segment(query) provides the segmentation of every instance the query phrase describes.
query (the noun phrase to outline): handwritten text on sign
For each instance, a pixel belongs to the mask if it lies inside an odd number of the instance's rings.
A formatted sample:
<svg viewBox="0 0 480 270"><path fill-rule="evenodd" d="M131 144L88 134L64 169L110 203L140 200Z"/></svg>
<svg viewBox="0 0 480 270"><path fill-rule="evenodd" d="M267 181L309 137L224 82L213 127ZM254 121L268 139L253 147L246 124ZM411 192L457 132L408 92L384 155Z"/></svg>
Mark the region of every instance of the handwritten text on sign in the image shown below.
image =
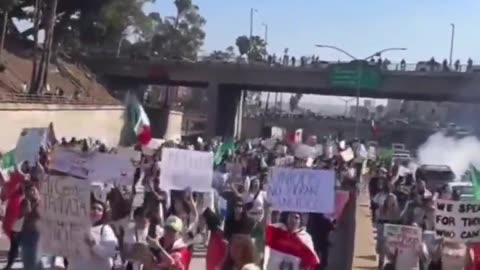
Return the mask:
<svg viewBox="0 0 480 270"><path fill-rule="evenodd" d="M80 256L88 256L88 249L84 240L90 229L90 185L88 181L76 179L70 177L50 176L43 184L41 190L42 201L39 209L41 217L40 228L42 237L41 242L42 249L48 254L72 258Z"/></svg>
<svg viewBox="0 0 480 270"><path fill-rule="evenodd" d="M451 201L438 199L435 204L436 205L435 214L435 229L437 235L443 237L446 241L461 242L480 242L480 202L474 201Z"/></svg>
<svg viewBox="0 0 480 270"><path fill-rule="evenodd" d="M422 230L418 227L408 226L389 224L385 224L384 234L386 241L387 247L393 250L403 251L409 249L415 249L421 243L422 235Z"/></svg>
<svg viewBox="0 0 480 270"><path fill-rule="evenodd" d="M162 153L162 158L160 180L160 187L165 190L182 190L186 188L191 188L192 190L202 192L211 191L212 187L213 171L213 153L169 148L165 148Z"/></svg>
<svg viewBox="0 0 480 270"><path fill-rule="evenodd" d="M328 170L294 169L288 168L275 167L271 169L271 181L269 185L267 194L273 208L280 211L304 212L327 213L331 213L335 211L334 171Z"/></svg>
<svg viewBox="0 0 480 270"><path fill-rule="evenodd" d="M122 155L117 155L102 153L83 153L64 148L59 147L55 149L52 161L50 165L51 169L77 177L87 179L98 182L106 183L129 184L133 176L135 169L128 156Z"/></svg>

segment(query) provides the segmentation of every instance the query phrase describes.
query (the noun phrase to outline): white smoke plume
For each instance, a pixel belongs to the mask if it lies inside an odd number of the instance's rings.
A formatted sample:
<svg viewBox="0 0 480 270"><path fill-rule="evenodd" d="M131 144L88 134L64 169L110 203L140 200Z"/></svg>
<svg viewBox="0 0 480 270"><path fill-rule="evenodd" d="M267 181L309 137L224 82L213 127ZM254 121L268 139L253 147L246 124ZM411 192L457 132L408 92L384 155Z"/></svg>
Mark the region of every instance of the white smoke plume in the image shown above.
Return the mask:
<svg viewBox="0 0 480 270"><path fill-rule="evenodd" d="M480 142L476 137L471 136L460 139L445 136L443 133L439 132L430 136L424 144L420 146L417 152L418 160L420 164L441 165L448 165L458 178L461 176L468 170L470 164L480 165Z"/></svg>

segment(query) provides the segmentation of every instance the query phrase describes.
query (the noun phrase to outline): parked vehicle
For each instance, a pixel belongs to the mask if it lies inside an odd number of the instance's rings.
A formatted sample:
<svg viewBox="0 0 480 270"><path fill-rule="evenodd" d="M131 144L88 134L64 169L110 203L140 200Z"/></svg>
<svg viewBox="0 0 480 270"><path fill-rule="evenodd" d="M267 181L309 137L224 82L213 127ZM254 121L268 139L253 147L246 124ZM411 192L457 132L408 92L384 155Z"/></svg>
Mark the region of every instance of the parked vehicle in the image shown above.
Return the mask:
<svg viewBox="0 0 480 270"><path fill-rule="evenodd" d="M424 180L428 189L434 191L439 187L443 185L447 184L456 180L456 176L449 166L445 165L422 165L418 167L415 173L415 180Z"/></svg>

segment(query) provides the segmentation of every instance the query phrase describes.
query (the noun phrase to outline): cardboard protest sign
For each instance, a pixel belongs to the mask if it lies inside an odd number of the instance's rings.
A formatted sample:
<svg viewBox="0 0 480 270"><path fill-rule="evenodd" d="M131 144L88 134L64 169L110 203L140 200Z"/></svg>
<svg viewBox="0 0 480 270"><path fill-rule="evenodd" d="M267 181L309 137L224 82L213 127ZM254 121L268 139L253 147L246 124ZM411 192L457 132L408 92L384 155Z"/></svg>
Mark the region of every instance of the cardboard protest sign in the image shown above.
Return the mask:
<svg viewBox="0 0 480 270"><path fill-rule="evenodd" d="M211 191L212 187L213 171L213 154L210 152L205 152L177 149L167 148L162 150L162 158L160 180L160 187L165 190L183 190L187 188L200 192L206 192Z"/></svg>
<svg viewBox="0 0 480 270"><path fill-rule="evenodd" d="M102 153L97 152L91 153L85 153L67 148L57 147L53 153L51 162L50 169L76 177L96 182L109 183L114 183L122 185L126 185L131 183L135 169L131 160L128 156Z"/></svg>
<svg viewBox="0 0 480 270"><path fill-rule="evenodd" d="M40 215L40 221L39 225L41 237L40 240L40 245L43 251L47 254L70 258L87 257L89 253L85 239L89 232L91 227L90 214L90 184L86 181L70 177L56 176L50 176L42 185L40 192L42 199L39 209Z"/></svg>
<svg viewBox="0 0 480 270"><path fill-rule="evenodd" d="M400 252L410 249L415 249L421 243L422 239L422 232L421 228L412 226L397 225L393 224L384 224L384 234L387 248L391 250L397 250Z"/></svg>
<svg viewBox="0 0 480 270"><path fill-rule="evenodd" d="M275 166L281 166L279 167L285 166L289 166L293 164L295 160L294 156L287 156L280 158L276 158L275 161Z"/></svg>
<svg viewBox="0 0 480 270"><path fill-rule="evenodd" d="M273 209L281 211L304 212L325 213L327 214L335 212L335 176L334 171L328 170L294 169L289 168L273 167L270 173L270 181L267 192L268 199L272 204Z"/></svg>
<svg viewBox="0 0 480 270"><path fill-rule="evenodd" d="M443 237L444 241L459 242L480 242L480 201L454 201L438 199L435 203L435 229L437 236Z"/></svg>
<svg viewBox="0 0 480 270"><path fill-rule="evenodd" d="M83 153L67 148L58 147L52 152L51 156L50 169L70 175L76 177L84 179L88 178L89 174L89 160L93 155L90 153Z"/></svg>

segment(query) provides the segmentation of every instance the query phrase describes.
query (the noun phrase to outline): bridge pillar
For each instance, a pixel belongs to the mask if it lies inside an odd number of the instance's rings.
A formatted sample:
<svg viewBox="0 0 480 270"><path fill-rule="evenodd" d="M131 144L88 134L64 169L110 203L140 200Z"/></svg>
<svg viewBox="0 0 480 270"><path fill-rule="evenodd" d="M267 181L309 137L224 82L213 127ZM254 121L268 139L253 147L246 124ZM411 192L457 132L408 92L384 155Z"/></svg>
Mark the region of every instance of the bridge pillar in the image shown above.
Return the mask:
<svg viewBox="0 0 480 270"><path fill-rule="evenodd" d="M211 83L209 86L208 95L209 104L211 104L208 111L208 119L207 134L211 137L215 136L232 137L235 133L238 121L236 121L239 111L239 107L241 94L241 90L239 88Z"/></svg>

